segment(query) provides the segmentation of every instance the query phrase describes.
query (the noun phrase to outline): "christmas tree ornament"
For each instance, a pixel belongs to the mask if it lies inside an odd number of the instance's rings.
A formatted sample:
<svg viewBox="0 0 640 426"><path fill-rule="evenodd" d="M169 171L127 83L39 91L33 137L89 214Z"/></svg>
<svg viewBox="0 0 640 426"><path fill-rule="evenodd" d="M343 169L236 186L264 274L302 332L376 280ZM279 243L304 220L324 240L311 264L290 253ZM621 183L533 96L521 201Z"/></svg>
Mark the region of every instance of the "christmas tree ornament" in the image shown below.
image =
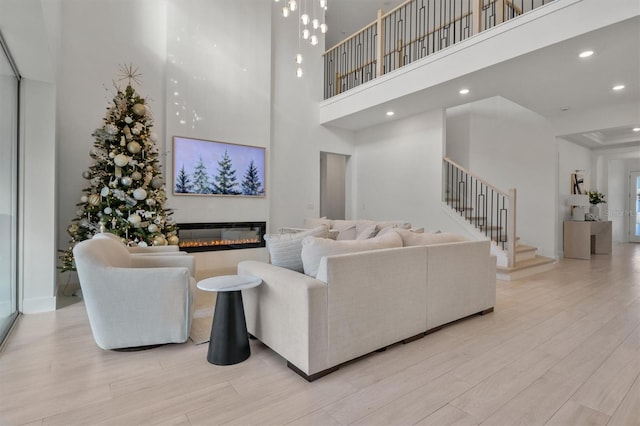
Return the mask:
<svg viewBox="0 0 640 426"><path fill-rule="evenodd" d="M110 152L109 152L108 156L110 159L114 159L116 155L116 153L112 151Z"/></svg>
<svg viewBox="0 0 640 426"><path fill-rule="evenodd" d="M138 188L133 191L133 196L135 199L140 201L145 199L147 196L147 191L143 188Z"/></svg>
<svg viewBox="0 0 640 426"><path fill-rule="evenodd" d="M162 178L156 176L152 178L151 182L151 186L155 189L157 189L163 186L163 182Z"/></svg>
<svg viewBox="0 0 640 426"><path fill-rule="evenodd" d="M127 141L129 141L133 139L133 136L130 129L128 125L125 125L123 129L124 134Z"/></svg>
<svg viewBox="0 0 640 426"><path fill-rule="evenodd" d="M139 153L140 152L142 148L140 144L138 142L134 141L127 143L127 149L130 153L135 154Z"/></svg>
<svg viewBox="0 0 640 426"><path fill-rule="evenodd" d="M169 245L178 245L179 243L179 239L176 235L172 235L168 237L167 236L167 241Z"/></svg>
<svg viewBox="0 0 640 426"><path fill-rule="evenodd" d="M130 160L128 156L124 154L117 154L113 160L115 165L121 167L125 166L129 163L129 159Z"/></svg>
<svg viewBox="0 0 640 426"><path fill-rule="evenodd" d="M158 229L157 225L153 224L150 224L147 228L147 229L150 233L154 233L158 231Z"/></svg>
<svg viewBox="0 0 640 426"><path fill-rule="evenodd" d="M156 203L155 199L151 198L149 198L146 200L146 204L150 207L154 207L156 204Z"/></svg>
<svg viewBox="0 0 640 426"><path fill-rule="evenodd" d="M116 135L118 132L119 131L117 127L113 124L107 124L104 129L107 134L110 135Z"/></svg>
<svg viewBox="0 0 640 426"><path fill-rule="evenodd" d="M127 116L128 117L125 117L124 121L126 122L124 123L130 124L134 121L133 120L131 117Z"/></svg>
<svg viewBox="0 0 640 426"><path fill-rule="evenodd" d="M80 226L85 228L89 226L89 220L86 218L82 218L79 223Z"/></svg>
<svg viewBox="0 0 640 426"><path fill-rule="evenodd" d="M100 193L102 197L107 197L109 195L110 191L109 187L106 186L101 189Z"/></svg>
<svg viewBox="0 0 640 426"><path fill-rule="evenodd" d="M112 213L112 209L109 207L105 207L103 211L105 213L103 214L110 215Z"/></svg>
<svg viewBox="0 0 640 426"><path fill-rule="evenodd" d="M143 104L137 103L133 105L132 110L135 115L140 116L140 117L145 115L146 111L146 107Z"/></svg>
<svg viewBox="0 0 640 426"><path fill-rule="evenodd" d="M136 181L140 180L142 177L141 173L137 171L136 171L131 174L131 178Z"/></svg>
<svg viewBox="0 0 640 426"><path fill-rule="evenodd" d="M138 244L139 247L146 247L149 245L144 241L140 241Z"/></svg>
<svg viewBox="0 0 640 426"><path fill-rule="evenodd" d="M121 184L125 186L130 186L132 183L132 178L127 176L125 176L120 179Z"/></svg>
<svg viewBox="0 0 640 426"><path fill-rule="evenodd" d="M93 206L97 206L100 204L101 200L99 195L94 193L95 194L90 194L88 198L88 203L92 205Z"/></svg>
<svg viewBox="0 0 640 426"><path fill-rule="evenodd" d="M136 213L134 213L129 216L127 220L132 225L137 228L138 227L140 226L141 221L142 221L140 216Z"/></svg>
<svg viewBox="0 0 640 426"><path fill-rule="evenodd" d="M162 246L167 245L167 241L164 237L160 236L156 236L153 240L152 244L155 246Z"/></svg>
<svg viewBox="0 0 640 426"><path fill-rule="evenodd" d="M91 177L91 173L89 171L85 171L82 173L82 177L86 179L90 179Z"/></svg>
<svg viewBox="0 0 640 426"><path fill-rule="evenodd" d="M158 138L157 134L155 132L151 132L149 135L149 139L153 142L156 142Z"/></svg>
<svg viewBox="0 0 640 426"><path fill-rule="evenodd" d="M96 187L100 184L101 180L101 179L98 175L90 180L90 182L93 187Z"/></svg>
<svg viewBox="0 0 640 426"><path fill-rule="evenodd" d="M88 199L89 198L85 195L83 195L82 197L81 195L80 201L83 203L87 203Z"/></svg>

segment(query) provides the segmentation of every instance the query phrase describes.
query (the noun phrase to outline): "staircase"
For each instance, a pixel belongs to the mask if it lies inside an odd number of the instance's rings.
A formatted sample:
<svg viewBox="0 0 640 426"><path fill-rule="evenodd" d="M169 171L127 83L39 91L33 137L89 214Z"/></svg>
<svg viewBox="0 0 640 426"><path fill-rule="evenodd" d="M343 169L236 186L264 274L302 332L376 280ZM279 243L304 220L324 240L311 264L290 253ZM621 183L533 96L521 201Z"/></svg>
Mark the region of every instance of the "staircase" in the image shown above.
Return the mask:
<svg viewBox="0 0 640 426"><path fill-rule="evenodd" d="M516 235L516 190L503 191L488 183L447 158L443 162L445 204L450 208L455 215L473 227L475 232L480 238L484 237L492 241L491 248L492 254L497 256L497 279L507 281L520 279L552 269L556 263L555 259L537 255L537 247L519 244L519 239Z"/></svg>

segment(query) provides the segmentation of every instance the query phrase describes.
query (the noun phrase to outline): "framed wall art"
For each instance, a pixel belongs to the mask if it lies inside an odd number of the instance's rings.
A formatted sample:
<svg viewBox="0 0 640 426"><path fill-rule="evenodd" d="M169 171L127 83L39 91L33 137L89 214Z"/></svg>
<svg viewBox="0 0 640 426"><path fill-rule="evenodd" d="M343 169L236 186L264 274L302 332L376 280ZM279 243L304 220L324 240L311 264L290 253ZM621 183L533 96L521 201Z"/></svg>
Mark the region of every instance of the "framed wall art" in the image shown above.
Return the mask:
<svg viewBox="0 0 640 426"><path fill-rule="evenodd" d="M173 136L173 195L237 196L246 197L265 197L265 148L201 139Z"/></svg>

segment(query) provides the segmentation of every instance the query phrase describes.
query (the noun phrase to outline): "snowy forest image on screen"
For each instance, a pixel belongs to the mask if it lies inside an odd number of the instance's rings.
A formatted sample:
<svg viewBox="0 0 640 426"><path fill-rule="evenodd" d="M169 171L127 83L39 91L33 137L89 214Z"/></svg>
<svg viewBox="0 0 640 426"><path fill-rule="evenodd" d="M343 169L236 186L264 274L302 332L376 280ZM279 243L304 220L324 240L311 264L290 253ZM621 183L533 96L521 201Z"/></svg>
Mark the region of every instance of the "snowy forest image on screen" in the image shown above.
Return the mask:
<svg viewBox="0 0 640 426"><path fill-rule="evenodd" d="M223 195L263 197L265 193L265 148L188 138L175 136L173 153L174 159L174 173L173 192L177 195Z"/></svg>

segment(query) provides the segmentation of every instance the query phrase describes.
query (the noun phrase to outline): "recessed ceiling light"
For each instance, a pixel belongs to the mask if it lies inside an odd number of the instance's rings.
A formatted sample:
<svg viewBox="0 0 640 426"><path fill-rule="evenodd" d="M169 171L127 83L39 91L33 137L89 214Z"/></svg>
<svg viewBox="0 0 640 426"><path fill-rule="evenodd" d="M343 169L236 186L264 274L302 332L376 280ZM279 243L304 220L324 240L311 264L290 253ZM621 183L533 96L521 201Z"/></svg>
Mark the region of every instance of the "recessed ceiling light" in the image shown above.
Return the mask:
<svg viewBox="0 0 640 426"><path fill-rule="evenodd" d="M624 85L620 84L621 85L616 85L611 88L615 91L618 91L624 89L625 87Z"/></svg>
<svg viewBox="0 0 640 426"><path fill-rule="evenodd" d="M640 132L640 127L636 127L631 130L635 132Z"/></svg>
<svg viewBox="0 0 640 426"><path fill-rule="evenodd" d="M465 88L462 89L458 92L463 95L467 94L471 91L469 89Z"/></svg>
<svg viewBox="0 0 640 426"><path fill-rule="evenodd" d="M588 50L581 52L579 55L580 58L586 58L591 56L595 53L594 52L590 50Z"/></svg>
<svg viewBox="0 0 640 426"><path fill-rule="evenodd" d="M394 115L394 111L387 111L386 114L388 116L392 116Z"/></svg>

